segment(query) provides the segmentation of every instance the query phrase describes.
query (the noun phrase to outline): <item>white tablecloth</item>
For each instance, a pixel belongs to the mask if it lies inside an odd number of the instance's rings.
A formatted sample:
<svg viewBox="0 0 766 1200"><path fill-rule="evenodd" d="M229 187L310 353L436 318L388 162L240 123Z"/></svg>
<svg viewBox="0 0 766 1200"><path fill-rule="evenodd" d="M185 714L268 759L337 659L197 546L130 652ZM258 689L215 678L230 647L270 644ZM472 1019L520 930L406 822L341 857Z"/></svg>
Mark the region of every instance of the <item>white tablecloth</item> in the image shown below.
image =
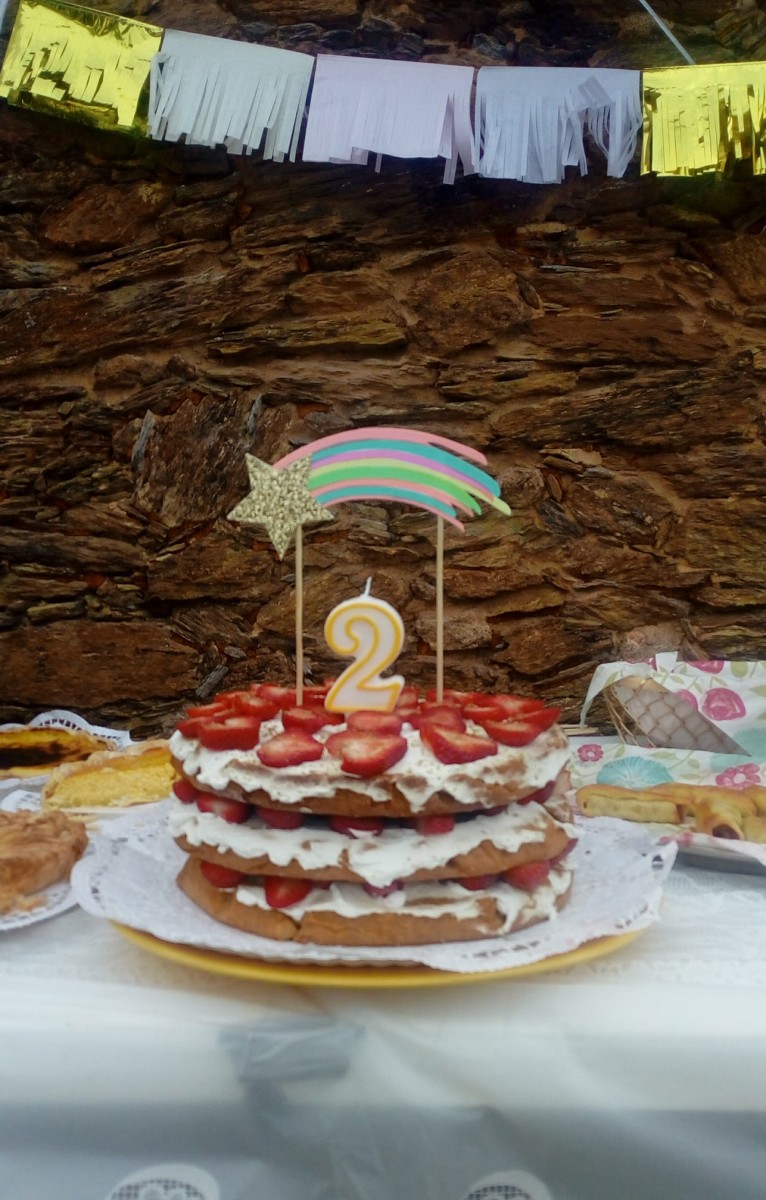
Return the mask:
<svg viewBox="0 0 766 1200"><path fill-rule="evenodd" d="M555 974L443 988L385 991L294 988L223 978L165 961L128 942L110 925L77 910L1 937L0 981L0 1196L25 1200L104 1200L125 1175L154 1163L187 1162L210 1173L225 1200L523 1200L568 1200L763 1200L766 1183L766 878L676 867L670 877L661 921L617 953ZM155 1193L158 1200L200 1200L190 1189ZM145 1200L125 1188L117 1200Z"/></svg>

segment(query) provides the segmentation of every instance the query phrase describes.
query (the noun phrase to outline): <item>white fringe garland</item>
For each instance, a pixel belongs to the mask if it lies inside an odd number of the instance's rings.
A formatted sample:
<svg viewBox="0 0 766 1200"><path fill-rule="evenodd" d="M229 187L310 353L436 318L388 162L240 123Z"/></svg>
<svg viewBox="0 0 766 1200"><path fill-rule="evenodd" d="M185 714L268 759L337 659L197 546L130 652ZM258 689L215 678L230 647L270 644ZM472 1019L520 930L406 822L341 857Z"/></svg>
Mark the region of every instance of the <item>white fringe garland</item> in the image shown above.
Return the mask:
<svg viewBox="0 0 766 1200"><path fill-rule="evenodd" d="M622 177L634 154L642 122L640 72L614 69L522 67L481 67L477 76L475 143L479 174L485 177L511 179L540 184L563 182L566 166L577 166L582 174L588 173L584 141L585 127L607 159L607 175Z"/></svg>
<svg viewBox="0 0 766 1200"><path fill-rule="evenodd" d="M314 60L314 56L241 42L166 29L160 53L153 60L150 77L149 130L151 138L212 147L222 145L233 155L255 152L263 145L263 158L282 162L287 155L294 162Z"/></svg>
<svg viewBox="0 0 766 1200"><path fill-rule="evenodd" d="M474 146L470 107L474 68L426 63L320 55L317 62L302 155L304 161L366 164L370 152L377 155L377 170L383 153L402 158L445 157L444 183L453 183L459 158L465 174L475 173Z"/></svg>

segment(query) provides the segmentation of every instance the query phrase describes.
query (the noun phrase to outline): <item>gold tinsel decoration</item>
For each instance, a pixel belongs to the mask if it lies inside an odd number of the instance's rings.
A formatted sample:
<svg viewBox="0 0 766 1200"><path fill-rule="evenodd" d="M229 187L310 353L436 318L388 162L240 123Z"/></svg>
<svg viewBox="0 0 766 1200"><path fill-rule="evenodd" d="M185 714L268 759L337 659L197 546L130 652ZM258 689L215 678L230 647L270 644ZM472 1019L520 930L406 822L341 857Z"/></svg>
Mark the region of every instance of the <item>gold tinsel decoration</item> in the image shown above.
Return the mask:
<svg viewBox="0 0 766 1200"><path fill-rule="evenodd" d="M163 29L142 22L56 0L21 0L0 76L0 94L12 104L112 130L145 135L150 63L162 44Z"/></svg>
<svg viewBox="0 0 766 1200"><path fill-rule="evenodd" d="M766 62L698 65L644 71L643 76L644 123L641 172L661 175L694 176L705 173L720 174L735 160L750 160L754 175L766 174Z"/></svg>

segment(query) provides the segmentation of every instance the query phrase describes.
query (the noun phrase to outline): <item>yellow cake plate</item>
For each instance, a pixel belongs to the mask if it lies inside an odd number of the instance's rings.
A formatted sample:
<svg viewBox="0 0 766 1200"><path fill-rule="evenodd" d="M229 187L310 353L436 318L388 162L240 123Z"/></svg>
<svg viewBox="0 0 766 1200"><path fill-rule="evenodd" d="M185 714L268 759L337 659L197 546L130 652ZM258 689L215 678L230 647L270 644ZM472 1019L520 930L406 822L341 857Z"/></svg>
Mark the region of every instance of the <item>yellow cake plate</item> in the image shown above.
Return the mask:
<svg viewBox="0 0 766 1200"><path fill-rule="evenodd" d="M185 966L197 968L214 974L248 980L292 985L343 988L392 989L449 986L529 977L582 964L613 953L637 938L643 930L639 930L592 940L569 952L551 956L530 964L490 971L462 973L437 970L419 966L379 967L371 965L328 966L303 963L274 962L164 941L149 934L112 921L119 933L138 946L160 957Z"/></svg>

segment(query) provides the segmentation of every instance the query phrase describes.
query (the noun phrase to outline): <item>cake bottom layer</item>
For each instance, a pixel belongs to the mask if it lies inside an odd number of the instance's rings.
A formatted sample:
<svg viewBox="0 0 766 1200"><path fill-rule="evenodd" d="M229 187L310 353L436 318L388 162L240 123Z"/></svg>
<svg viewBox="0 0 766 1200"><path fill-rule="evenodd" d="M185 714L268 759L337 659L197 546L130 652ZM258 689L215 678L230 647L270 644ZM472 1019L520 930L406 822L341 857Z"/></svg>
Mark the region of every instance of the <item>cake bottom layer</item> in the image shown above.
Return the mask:
<svg viewBox="0 0 766 1200"><path fill-rule="evenodd" d="M387 897L371 896L356 884L336 884L312 890L308 897L288 910L270 908L256 879L232 889L216 888L203 876L200 859L189 857L178 876L178 886L196 904L220 923L271 939L307 944L367 946L416 945L484 939L520 930L552 917L566 905L572 885L572 870L562 865L555 867L544 882L528 892L500 882L480 891L469 890L456 883L412 884Z"/></svg>

